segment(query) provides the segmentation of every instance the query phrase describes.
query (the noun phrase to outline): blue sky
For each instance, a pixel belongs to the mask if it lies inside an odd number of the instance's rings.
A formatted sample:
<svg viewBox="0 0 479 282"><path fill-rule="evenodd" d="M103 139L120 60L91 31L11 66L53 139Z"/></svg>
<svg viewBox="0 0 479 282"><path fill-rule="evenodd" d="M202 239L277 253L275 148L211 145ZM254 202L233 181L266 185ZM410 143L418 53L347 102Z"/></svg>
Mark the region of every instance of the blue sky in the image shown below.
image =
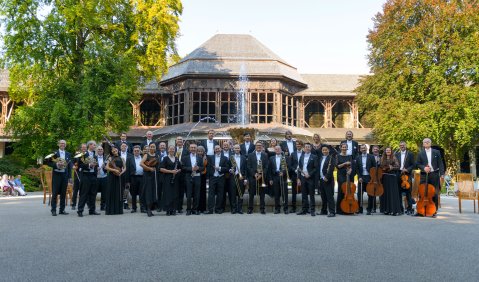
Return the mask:
<svg viewBox="0 0 479 282"><path fill-rule="evenodd" d="M372 16L381 11L385 0L301 0L294 1L288 0L243 0L239 1L223 0L183 0L184 11L181 18L180 29L181 36L177 39L177 45L180 56L184 56L196 48L215 34L220 33L236 33L251 34L290 64L296 67L300 73L361 74L369 73L366 56L367 52L366 34L373 27Z"/></svg>

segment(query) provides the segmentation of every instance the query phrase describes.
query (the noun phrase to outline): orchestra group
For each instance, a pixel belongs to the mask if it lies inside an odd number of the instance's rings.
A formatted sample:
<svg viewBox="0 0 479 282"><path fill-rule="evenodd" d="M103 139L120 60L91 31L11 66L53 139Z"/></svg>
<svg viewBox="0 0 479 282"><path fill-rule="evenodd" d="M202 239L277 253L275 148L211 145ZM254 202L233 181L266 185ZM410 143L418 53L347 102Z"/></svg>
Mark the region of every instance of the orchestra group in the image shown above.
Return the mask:
<svg viewBox="0 0 479 282"><path fill-rule="evenodd" d="M249 133L243 133L243 144L233 144L227 140L220 145L214 138L216 132L209 130L208 139L201 142L191 142L186 146L182 137L178 135L173 146L154 142L152 132L147 132L145 141L140 145L132 146L127 140L126 134L122 133L119 141L112 143L106 139L111 154L105 155L104 148L91 141L81 146L80 152L73 155L66 151L66 143L63 139L58 142L58 150L45 158L46 164L52 167L52 193L51 214L57 216L57 197L60 196L59 214L66 215L65 198L68 182L73 181L72 209L82 218L86 204L90 215L101 215L96 209L97 193L101 193L100 208L106 215L121 214L126 210L136 213L139 201L140 211L151 217L156 212L165 212L169 216L183 213L183 203L186 196L186 215L222 213L226 211L228 201L231 214L243 214L243 198L248 190L247 214L252 214L258 199L260 213L265 214L265 194L270 195L274 200L274 214L285 213L295 213L299 215L326 215L333 218L336 214L362 214L364 205L367 216L377 212L378 204L380 213L394 216L404 214L437 217L440 178L444 176L444 167L440 152L432 148L430 138L423 139L423 147L416 157L407 148L405 142L400 142L398 151L394 153L391 147L383 148L382 156L378 146L372 146L370 154L365 144L359 145L353 138L353 132L347 131L345 140L341 142L338 151L332 146L322 143L320 135L314 134L312 143L294 139L291 132L287 131L282 142L272 138L267 147L260 140L254 143ZM414 199L410 194L414 169L420 169L421 175L416 211L412 210ZM316 192L321 196L321 210L316 213ZM301 194L302 206L297 209L297 194ZM337 196L335 200L335 180L337 184ZM131 209L127 200L131 194ZM367 203L362 199L367 195ZM289 190L292 195L289 203Z"/></svg>

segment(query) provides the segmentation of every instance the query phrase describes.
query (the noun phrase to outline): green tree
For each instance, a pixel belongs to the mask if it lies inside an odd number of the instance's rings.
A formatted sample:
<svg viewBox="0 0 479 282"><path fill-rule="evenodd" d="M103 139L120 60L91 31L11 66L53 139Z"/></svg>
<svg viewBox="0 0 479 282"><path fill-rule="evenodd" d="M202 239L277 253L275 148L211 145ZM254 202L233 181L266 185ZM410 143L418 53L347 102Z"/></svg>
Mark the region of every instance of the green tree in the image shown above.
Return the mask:
<svg viewBox="0 0 479 282"><path fill-rule="evenodd" d="M3 54L2 65L9 70L11 83L9 94L18 105L6 128L17 141L15 151L19 154L34 159L47 153L55 147L57 140L66 139L71 147L90 139L99 140L104 133L124 131L133 123L130 102L139 99L141 86L149 79L159 79L166 70L169 57L176 55L175 40L179 32L178 21L182 11L181 0L0 0L0 13L2 24Z"/></svg>
<svg viewBox="0 0 479 282"><path fill-rule="evenodd" d="M479 5L477 1L467 0L390 0L383 6L383 11L374 17L374 28L370 30L367 38L369 45L369 63L372 75L365 76L357 89L359 105L366 111L365 117L374 127L374 135L381 143L396 145L403 139L414 149L418 149L424 137L430 137L434 143L445 149L445 158L449 169L455 171L462 156L479 141Z"/></svg>

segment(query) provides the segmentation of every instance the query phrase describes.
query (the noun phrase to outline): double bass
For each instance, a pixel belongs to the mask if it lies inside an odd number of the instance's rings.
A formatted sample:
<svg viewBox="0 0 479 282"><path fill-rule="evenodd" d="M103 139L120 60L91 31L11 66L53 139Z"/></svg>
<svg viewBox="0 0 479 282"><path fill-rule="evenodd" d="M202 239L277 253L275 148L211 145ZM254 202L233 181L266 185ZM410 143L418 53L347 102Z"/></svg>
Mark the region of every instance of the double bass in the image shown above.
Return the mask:
<svg viewBox="0 0 479 282"><path fill-rule="evenodd" d="M343 212L349 214L353 214L359 211L359 205L357 200L355 199L356 185L350 181L350 174L347 174L347 181L345 182L341 185L341 189L344 195L344 197L340 203L340 207ZM350 164L349 167L351 166Z"/></svg>
<svg viewBox="0 0 479 282"><path fill-rule="evenodd" d="M419 201L417 202L416 209L418 214L424 216L433 216L436 212L436 208L435 204L432 199L435 194L435 188L433 185L428 183L428 173L426 173L426 176L425 183L420 184L418 189Z"/></svg>

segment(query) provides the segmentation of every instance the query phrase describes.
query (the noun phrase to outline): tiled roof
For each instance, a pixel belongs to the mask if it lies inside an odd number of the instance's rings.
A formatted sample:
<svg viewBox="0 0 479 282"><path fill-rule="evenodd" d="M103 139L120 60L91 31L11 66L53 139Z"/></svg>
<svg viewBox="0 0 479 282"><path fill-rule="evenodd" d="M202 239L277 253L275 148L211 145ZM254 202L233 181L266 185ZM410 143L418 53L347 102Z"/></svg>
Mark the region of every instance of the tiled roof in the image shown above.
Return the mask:
<svg viewBox="0 0 479 282"><path fill-rule="evenodd" d="M355 96L354 90L359 84L359 80L361 77L361 75L344 74L300 74L308 86L308 88L296 94L298 96L304 95L335 96Z"/></svg>

